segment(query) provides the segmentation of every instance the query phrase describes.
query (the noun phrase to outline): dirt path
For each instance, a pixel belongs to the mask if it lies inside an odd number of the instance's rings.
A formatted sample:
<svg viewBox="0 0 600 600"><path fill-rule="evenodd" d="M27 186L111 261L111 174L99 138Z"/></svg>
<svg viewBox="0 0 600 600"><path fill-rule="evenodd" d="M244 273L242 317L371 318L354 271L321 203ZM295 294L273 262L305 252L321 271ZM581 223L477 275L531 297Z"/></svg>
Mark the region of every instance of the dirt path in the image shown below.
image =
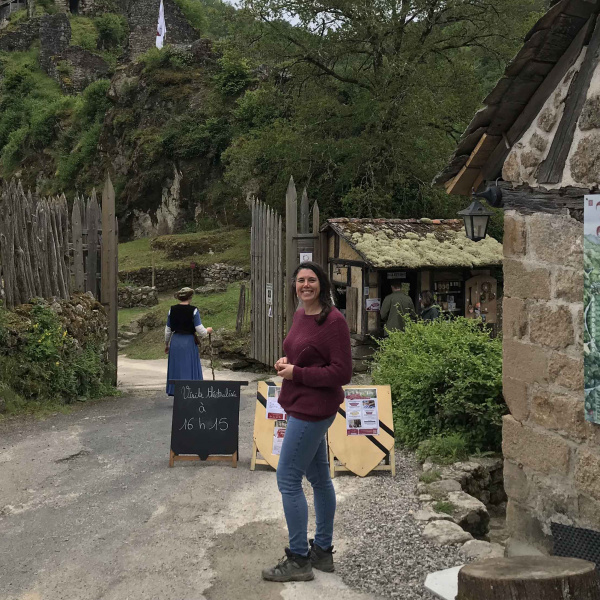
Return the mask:
<svg viewBox="0 0 600 600"><path fill-rule="evenodd" d="M235 470L217 463L189 463L167 468L172 402L162 391L133 391L122 397L86 405L68 415L56 415L44 421L20 419L0 425L0 600L122 600L129 599L226 600L317 599L331 597L352 600L374 600L376 596L355 592L344 585L338 576L318 573L315 581L303 584L268 584L260 580L260 569L281 557L286 538L280 498L272 469L249 471L256 383L243 392L240 417L240 466ZM338 478L335 483L341 503L350 502L357 485L355 478ZM156 366L148 370L148 384L164 385L164 375L159 383ZM342 547L349 541L340 539L335 541Z"/></svg>

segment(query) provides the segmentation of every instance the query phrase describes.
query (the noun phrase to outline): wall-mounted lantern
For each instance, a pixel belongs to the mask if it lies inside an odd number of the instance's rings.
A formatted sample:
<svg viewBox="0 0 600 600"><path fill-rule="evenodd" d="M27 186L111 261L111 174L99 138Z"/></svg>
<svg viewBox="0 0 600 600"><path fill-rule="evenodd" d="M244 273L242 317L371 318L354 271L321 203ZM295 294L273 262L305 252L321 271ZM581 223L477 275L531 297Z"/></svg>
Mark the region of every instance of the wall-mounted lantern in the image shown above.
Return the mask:
<svg viewBox="0 0 600 600"><path fill-rule="evenodd" d="M484 198L493 206L502 206L502 194L501 189L495 186L492 186L483 192L473 193L473 200L469 207L457 213L463 218L467 237L476 242L485 239L490 218L494 213L485 207L478 199L478 197Z"/></svg>

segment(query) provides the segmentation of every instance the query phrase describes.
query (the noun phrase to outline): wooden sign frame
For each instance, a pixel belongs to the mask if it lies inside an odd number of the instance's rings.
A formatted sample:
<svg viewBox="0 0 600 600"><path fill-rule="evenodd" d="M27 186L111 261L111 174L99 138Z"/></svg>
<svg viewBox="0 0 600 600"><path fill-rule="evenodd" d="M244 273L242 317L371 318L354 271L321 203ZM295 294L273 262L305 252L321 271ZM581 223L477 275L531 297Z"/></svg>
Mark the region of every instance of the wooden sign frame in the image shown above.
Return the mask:
<svg viewBox="0 0 600 600"><path fill-rule="evenodd" d="M201 459L199 455L185 454L176 454L170 447L169 464L170 468L174 467L174 462L193 462L216 461L220 461L231 462L232 468L237 468L237 466L239 455L239 423L238 421L237 444L237 449L231 454L217 454L209 455ZM209 383L231 383L237 386L239 385L239 391L238 406L241 401L241 387L249 385L247 381L219 381L217 382L213 381ZM171 383L180 383L176 380L168 382Z"/></svg>
<svg viewBox="0 0 600 600"><path fill-rule="evenodd" d="M351 472L363 478L372 471L388 471L395 477L395 446L393 418L391 399L391 389L389 385L347 385L343 389L377 389L379 428L379 435L365 435L347 436L345 403L340 406L335 420L328 432L328 453L331 477L334 478L337 472ZM341 463L336 465L336 459Z"/></svg>
<svg viewBox="0 0 600 600"><path fill-rule="evenodd" d="M267 448L272 447L272 443L276 420L271 420L266 418L266 401L268 394L268 388L277 385L273 382L269 381L268 382L262 381L258 383L253 436L253 447L252 449L250 471L254 471L257 464L260 465L270 466L277 471L279 455L274 455L270 452L267 452ZM258 458L259 451L263 458Z"/></svg>
<svg viewBox="0 0 600 600"><path fill-rule="evenodd" d="M373 471L388 471L395 477L395 456L393 422L390 386L348 385L343 389L378 389L378 406L380 433L376 435L347 436L346 431L345 405L340 406L334 422L328 431L327 440L330 474L333 479L337 472L351 472L362 477ZM277 385L273 382L258 382L257 399L255 413L253 441L250 470L254 471L257 465L265 465L277 470L279 455L273 455L269 450L272 446L276 420L266 419L266 403L269 387ZM336 465L336 460L342 463Z"/></svg>

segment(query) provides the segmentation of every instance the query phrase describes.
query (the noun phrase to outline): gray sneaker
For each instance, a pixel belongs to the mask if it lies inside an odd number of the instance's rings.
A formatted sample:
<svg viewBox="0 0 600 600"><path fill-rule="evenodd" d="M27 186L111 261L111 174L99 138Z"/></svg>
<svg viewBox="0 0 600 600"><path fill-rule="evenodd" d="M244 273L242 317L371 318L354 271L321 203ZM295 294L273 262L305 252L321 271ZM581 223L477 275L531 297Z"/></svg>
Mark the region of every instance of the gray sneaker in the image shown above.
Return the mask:
<svg viewBox="0 0 600 600"><path fill-rule="evenodd" d="M335 569L333 559L333 546L326 550L315 544L313 539L309 539L310 547L311 547L310 556L312 567L318 570L326 572L333 572Z"/></svg>
<svg viewBox="0 0 600 600"><path fill-rule="evenodd" d="M264 569L262 572L263 579L276 582L307 581L314 579L314 574L312 570L311 561L311 557L305 557L292 553L289 548L285 548L285 555L275 567Z"/></svg>

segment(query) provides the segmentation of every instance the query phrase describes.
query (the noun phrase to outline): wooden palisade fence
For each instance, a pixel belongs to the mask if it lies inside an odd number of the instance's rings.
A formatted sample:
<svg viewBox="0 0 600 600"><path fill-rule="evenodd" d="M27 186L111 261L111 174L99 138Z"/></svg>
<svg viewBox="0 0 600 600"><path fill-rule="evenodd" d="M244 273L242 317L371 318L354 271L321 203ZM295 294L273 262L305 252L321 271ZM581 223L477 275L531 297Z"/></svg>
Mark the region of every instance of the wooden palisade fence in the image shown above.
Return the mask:
<svg viewBox="0 0 600 600"><path fill-rule="evenodd" d="M39 198L24 190L20 182L12 181L4 185L0 193L0 296L8 308L28 302L34 297L68 299L72 292L90 292L105 305L109 318L109 361L117 367L117 242L118 236L114 192L111 182L108 177L103 194L102 209L99 205L94 191L89 199L77 196L74 201L70 221L66 197Z"/></svg>
<svg viewBox="0 0 600 600"><path fill-rule="evenodd" d="M312 232L310 232L310 208L306 188L303 193L300 204L300 232L298 232L298 208L296 188L292 177L290 179L286 195L286 210L285 253L283 243L283 226L281 217L273 210L260 201L252 200L251 271L251 358L271 366L282 354L282 343L287 331L291 327L295 306L295 297L291 289L291 276L299 263L301 255L308 253L314 262L321 263L322 253L319 241L319 207L315 201L312 211Z"/></svg>
<svg viewBox="0 0 600 600"><path fill-rule="evenodd" d="M33 297L56 298L67 299L71 291L69 271L69 230L67 204L65 195L55 198L34 198L30 192L25 193L20 182L13 181L4 185L0 197L0 267L3 292L5 303L10 308L29 301Z"/></svg>
<svg viewBox="0 0 600 600"><path fill-rule="evenodd" d="M283 273L282 219L275 211L259 201L253 199L251 204L252 216L251 251L251 358L271 366L282 354L282 343L284 335L284 298L282 285Z"/></svg>

